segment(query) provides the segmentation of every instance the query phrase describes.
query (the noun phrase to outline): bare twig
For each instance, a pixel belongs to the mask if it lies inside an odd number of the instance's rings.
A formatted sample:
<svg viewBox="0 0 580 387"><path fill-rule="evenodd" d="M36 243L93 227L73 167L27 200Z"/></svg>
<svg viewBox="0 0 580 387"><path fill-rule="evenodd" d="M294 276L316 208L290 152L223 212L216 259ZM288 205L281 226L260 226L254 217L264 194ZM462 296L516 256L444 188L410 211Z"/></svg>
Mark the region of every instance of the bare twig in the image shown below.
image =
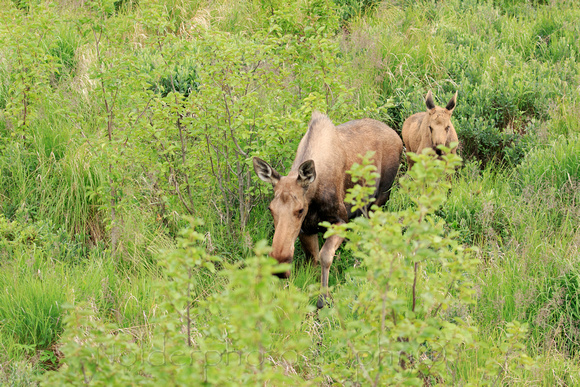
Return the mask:
<svg viewBox="0 0 580 387"><path fill-rule="evenodd" d="M416 293L417 275L419 262L415 262L414 267L414 277L412 291L412 311L415 312L416 302Z"/></svg>

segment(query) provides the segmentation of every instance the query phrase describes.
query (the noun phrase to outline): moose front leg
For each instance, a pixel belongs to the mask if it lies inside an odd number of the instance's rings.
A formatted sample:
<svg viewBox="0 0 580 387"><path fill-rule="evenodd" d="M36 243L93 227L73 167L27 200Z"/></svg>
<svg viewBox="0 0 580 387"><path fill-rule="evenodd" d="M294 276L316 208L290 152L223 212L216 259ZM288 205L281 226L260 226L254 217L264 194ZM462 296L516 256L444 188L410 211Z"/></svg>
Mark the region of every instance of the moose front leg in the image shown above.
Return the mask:
<svg viewBox="0 0 580 387"><path fill-rule="evenodd" d="M311 258L313 264L317 264L320 260L319 255L319 249L318 234L306 235L301 231L299 235L300 242L304 252L307 258Z"/></svg>
<svg viewBox="0 0 580 387"><path fill-rule="evenodd" d="M322 309L324 306L324 302L328 294L328 288L329 270L334 258L335 253L338 248L341 244L343 242L344 238L337 235L331 235L325 242L320 252L320 259L322 272L321 277L321 288L322 293L319 297L317 304L318 309Z"/></svg>

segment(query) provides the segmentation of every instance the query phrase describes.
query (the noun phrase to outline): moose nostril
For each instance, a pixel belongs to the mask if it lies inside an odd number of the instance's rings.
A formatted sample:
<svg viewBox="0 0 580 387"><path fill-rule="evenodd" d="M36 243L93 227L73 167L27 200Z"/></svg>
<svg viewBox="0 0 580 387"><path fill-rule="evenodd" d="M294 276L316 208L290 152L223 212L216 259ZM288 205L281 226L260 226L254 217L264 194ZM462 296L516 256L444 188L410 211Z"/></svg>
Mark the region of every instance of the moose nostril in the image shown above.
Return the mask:
<svg viewBox="0 0 580 387"><path fill-rule="evenodd" d="M435 151L438 156L442 156L442 152L439 148L435 148Z"/></svg>

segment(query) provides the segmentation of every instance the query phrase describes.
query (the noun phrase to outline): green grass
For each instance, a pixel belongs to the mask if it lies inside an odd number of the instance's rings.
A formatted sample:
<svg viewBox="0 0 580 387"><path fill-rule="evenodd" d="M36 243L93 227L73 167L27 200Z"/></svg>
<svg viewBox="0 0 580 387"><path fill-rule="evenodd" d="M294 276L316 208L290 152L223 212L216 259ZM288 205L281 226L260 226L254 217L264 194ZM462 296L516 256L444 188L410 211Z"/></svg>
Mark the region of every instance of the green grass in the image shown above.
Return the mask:
<svg viewBox="0 0 580 387"><path fill-rule="evenodd" d="M5 192L9 194L4 197L1 203L5 214L12 219L19 210L25 216L35 220L49 220L70 232L87 238L91 237L95 240L102 239L103 228L97 210L100 203L91 197L102 183L102 170L95 166L94 157L83 143L72 145L73 141L68 130L62 130L67 127L61 122L44 122L34 127L30 146L22 147L14 144L8 145L4 151L4 156L0 162L1 180Z"/></svg>
<svg viewBox="0 0 580 387"><path fill-rule="evenodd" d="M123 273L117 269L116 263L109 258L101 258L97 255L89 254L87 262L72 265L55 260L50 256L51 251L31 248L15 253L11 261L3 264L0 285L4 290L0 295L0 334L3 352L0 361L4 367L19 361L36 359L37 363L32 365L41 369L51 369L58 365L59 357L59 340L64 328L63 323L64 306L77 300L87 300L102 319L113 321L123 328L138 331L142 331L156 310L157 302L153 289L154 276L142 269L140 274Z"/></svg>
<svg viewBox="0 0 580 387"><path fill-rule="evenodd" d="M576 328L566 316L573 316L578 295L576 288L577 266L571 258L577 254L578 244L578 191L566 187L577 184L577 158L580 154L577 138L571 138L555 145L535 150L529 154L516 171L496 172L487 169L479 173L468 167L464 168L455 179L448 205L442 211L450 227L458 230L466 242L474 244L480 248L484 269L480 276L480 294L476 312L482 328L491 331L514 319L528 322L532 328L530 348L546 346L553 350L568 352L573 348L577 348Z"/></svg>

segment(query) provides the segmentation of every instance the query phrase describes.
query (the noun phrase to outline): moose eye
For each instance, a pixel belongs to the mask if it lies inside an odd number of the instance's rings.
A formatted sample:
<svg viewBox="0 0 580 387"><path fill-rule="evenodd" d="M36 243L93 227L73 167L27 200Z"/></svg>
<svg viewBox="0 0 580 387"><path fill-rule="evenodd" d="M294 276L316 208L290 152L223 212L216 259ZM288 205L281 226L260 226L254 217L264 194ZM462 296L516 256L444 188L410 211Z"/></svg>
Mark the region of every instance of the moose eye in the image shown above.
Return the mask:
<svg viewBox="0 0 580 387"><path fill-rule="evenodd" d="M299 210L296 212L296 213L299 218L302 214L303 214L304 210L303 208Z"/></svg>
<svg viewBox="0 0 580 387"><path fill-rule="evenodd" d="M450 126L448 126L445 128L446 132L448 132L450 128Z"/></svg>

